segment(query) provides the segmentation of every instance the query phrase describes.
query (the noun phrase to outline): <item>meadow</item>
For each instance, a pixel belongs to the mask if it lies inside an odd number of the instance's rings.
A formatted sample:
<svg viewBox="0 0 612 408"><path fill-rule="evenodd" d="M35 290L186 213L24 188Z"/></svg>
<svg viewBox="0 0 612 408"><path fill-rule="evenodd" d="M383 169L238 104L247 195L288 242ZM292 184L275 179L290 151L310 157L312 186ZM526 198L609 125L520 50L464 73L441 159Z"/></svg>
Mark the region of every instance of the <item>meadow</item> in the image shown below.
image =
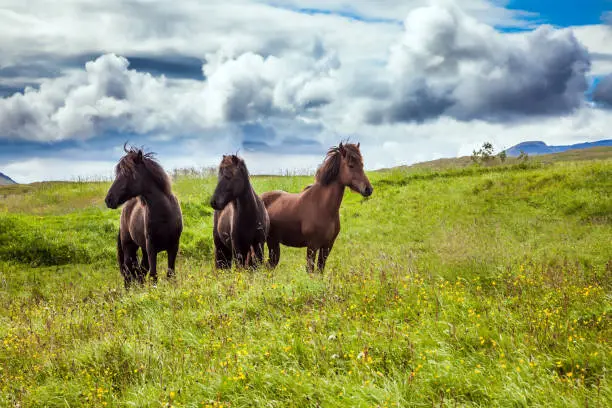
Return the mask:
<svg viewBox="0 0 612 408"><path fill-rule="evenodd" d="M538 406L555 407L606 407L612 404L609 370L611 366L612 222L612 154L595 159L515 162L505 165L394 169L368 173L375 192L368 200L347 190L341 210L342 228L323 275L309 276L305 271L305 250L282 247L280 266L274 270L215 272L212 257L212 210L208 204L216 182L215 177L179 176L172 184L182 206L185 225L174 283L167 280L163 269L158 287L147 286L126 292L114 257L120 210L107 210L103 201L110 182L41 183L0 187L0 406L39 407L170 407L498 407ZM313 180L307 176L251 177L257 192L279 189L297 192Z"/></svg>

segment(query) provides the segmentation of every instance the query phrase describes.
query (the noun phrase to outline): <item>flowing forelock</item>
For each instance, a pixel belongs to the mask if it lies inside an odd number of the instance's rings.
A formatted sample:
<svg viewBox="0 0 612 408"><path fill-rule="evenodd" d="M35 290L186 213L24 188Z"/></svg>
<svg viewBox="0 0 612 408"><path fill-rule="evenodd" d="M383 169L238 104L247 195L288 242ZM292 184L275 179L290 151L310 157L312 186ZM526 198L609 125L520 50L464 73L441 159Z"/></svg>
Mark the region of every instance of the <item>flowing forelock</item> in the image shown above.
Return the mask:
<svg viewBox="0 0 612 408"><path fill-rule="evenodd" d="M225 155L222 160L219 167L219 172L221 173L225 171L229 170L233 172L234 170L238 170L243 173L244 176L248 178L249 174L246 164L243 159L236 155Z"/></svg>

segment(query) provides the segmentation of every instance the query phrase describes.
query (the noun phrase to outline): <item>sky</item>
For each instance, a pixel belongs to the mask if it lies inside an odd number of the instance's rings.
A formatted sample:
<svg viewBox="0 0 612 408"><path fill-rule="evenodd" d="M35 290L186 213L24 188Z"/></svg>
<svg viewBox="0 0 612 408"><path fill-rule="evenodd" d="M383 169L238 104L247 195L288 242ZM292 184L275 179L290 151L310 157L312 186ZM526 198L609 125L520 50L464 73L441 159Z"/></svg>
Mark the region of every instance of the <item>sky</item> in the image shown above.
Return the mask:
<svg viewBox="0 0 612 408"><path fill-rule="evenodd" d="M218 166L222 155L239 152L252 174L312 172L321 162L327 149L345 140L360 142L367 170L467 154L487 140L498 150L532 139L555 145L608 139L612 113L612 0L358 0L223 0L65 0L59 3L40 0L0 0L0 171L22 184L36 181L111 178L125 141L154 152L165 169Z"/></svg>

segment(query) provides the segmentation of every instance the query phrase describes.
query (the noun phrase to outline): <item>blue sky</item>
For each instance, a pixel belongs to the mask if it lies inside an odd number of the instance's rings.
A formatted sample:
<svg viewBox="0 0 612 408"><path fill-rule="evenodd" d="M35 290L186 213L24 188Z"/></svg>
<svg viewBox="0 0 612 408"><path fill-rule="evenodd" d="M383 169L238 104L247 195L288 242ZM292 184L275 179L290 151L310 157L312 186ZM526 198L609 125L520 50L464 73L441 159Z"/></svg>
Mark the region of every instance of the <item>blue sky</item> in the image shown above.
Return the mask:
<svg viewBox="0 0 612 408"><path fill-rule="evenodd" d="M483 141L491 141L499 149L537 138L553 145L611 138L604 129L612 118L608 75L612 74L612 28L603 17L612 7L611 1L443 0L363 1L349 5L343 1L301 0L267 1L249 0L200 2L196 0L133 2L110 0L92 8L89 1L61 3L49 14L44 0L20 1L7 1L7 13L0 14L0 170L18 181L109 176L126 140L153 150L167 169L184 166L215 166L223 153L241 151L252 173L315 170L327 148L348 137L362 143L366 166L373 169L468 153Z"/></svg>
<svg viewBox="0 0 612 408"><path fill-rule="evenodd" d="M537 13L539 22L563 27L579 25L594 25L599 24L603 13L612 8L609 0L585 0L583 1L573 0L510 0L508 6L509 9L526 10Z"/></svg>
<svg viewBox="0 0 612 408"><path fill-rule="evenodd" d="M580 2L575 0L511 0L507 2L507 8L511 10L526 11L534 15L524 19L564 27L578 25L592 25L601 23L602 13L611 8L609 0L589 0ZM336 15L360 21L379 23L401 24L403 17L391 18L370 17L356 12L353 8L343 8L339 10L332 10L324 8L310 7L301 7L288 5L278 4L279 7L283 7L301 13L313 15L319 14L330 15Z"/></svg>

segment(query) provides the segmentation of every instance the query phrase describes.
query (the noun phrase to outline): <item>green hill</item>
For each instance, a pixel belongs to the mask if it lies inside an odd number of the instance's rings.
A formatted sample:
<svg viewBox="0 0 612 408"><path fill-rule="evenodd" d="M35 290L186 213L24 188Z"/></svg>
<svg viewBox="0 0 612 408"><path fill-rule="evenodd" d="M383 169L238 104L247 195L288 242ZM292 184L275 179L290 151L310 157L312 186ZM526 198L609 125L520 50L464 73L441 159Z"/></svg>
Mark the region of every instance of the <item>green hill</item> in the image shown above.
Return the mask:
<svg viewBox="0 0 612 408"><path fill-rule="evenodd" d="M563 152L537 155L538 156L528 157L528 161L539 163L551 163L565 161L600 160L612 158L612 147L608 146L601 146L582 149L567 150ZM459 168L471 166L473 162L470 156L462 156L455 158L444 158L423 162L416 163L409 166L399 166L399 168L416 170L427 169L443 170L444 169ZM497 166L503 164L516 164L523 162L524 160L517 157L507 157L505 163L502 163L498 157L495 157L487 166ZM381 171L387 171L390 169L384 169Z"/></svg>
<svg viewBox="0 0 612 408"><path fill-rule="evenodd" d="M275 271L217 272L211 268L212 212L208 204L216 179L180 177L173 183L184 213L185 226L175 284L162 278L157 288L145 287L126 294L115 260L115 239L121 210L106 210L103 200L110 183L41 183L0 188L0 406L46 407L59 406L310 406L385 407L424 406L609 406L612 399L609 374L611 364L612 210L612 159L604 154L599 160L586 159L571 156L503 165L397 169L370 173L375 193L367 200L347 191L341 211L342 228L323 276L309 277L305 271L305 250L283 248L280 266ZM312 177L253 177L257 192L277 189L300 191Z"/></svg>

